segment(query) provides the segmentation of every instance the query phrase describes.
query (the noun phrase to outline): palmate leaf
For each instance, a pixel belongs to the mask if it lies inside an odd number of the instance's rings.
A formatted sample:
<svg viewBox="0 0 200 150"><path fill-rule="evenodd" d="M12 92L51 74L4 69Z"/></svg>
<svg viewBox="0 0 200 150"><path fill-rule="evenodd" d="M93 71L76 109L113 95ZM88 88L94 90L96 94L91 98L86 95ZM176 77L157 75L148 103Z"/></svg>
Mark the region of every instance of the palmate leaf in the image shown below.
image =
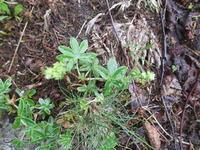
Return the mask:
<svg viewBox="0 0 200 150"><path fill-rule="evenodd" d="M116 71L118 66L115 58L113 57L114 58L110 58L107 65L108 70L110 75L112 76L115 72Z"/></svg>

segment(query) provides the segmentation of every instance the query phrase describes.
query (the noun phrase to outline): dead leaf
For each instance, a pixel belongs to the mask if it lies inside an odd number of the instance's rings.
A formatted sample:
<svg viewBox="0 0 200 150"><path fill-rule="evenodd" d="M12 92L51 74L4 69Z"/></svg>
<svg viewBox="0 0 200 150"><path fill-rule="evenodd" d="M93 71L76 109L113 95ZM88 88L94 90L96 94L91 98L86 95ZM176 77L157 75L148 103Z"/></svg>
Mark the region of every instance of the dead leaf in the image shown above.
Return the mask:
<svg viewBox="0 0 200 150"><path fill-rule="evenodd" d="M147 130L147 134L151 145L153 147L157 150L161 149L160 148L161 143L160 136L160 135L155 127L150 124L150 123L146 121L143 125L144 125L145 129Z"/></svg>
<svg viewBox="0 0 200 150"><path fill-rule="evenodd" d="M61 118L57 120L56 123L57 124L61 124L65 122L65 119Z"/></svg>
<svg viewBox="0 0 200 150"><path fill-rule="evenodd" d="M67 128L71 128L71 126L70 122L67 121L62 125L63 127L69 129Z"/></svg>

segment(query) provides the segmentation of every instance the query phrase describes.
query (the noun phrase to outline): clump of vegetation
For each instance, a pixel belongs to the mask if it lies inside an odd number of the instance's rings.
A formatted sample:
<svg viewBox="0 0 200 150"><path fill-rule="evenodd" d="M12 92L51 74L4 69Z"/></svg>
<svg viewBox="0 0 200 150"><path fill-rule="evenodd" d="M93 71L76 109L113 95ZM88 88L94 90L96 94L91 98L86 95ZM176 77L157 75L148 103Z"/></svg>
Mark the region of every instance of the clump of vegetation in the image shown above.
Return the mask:
<svg viewBox="0 0 200 150"><path fill-rule="evenodd" d="M13 18L14 18L18 21L22 21L22 18L18 16L22 11L23 10L23 6L20 4L15 3L17 2L10 2L3 0L1 0L0 3L0 21L2 21L6 19L9 20ZM10 7L9 9L9 5L16 5L13 9L13 11Z"/></svg>
<svg viewBox="0 0 200 150"><path fill-rule="evenodd" d="M12 128L22 128L22 134L12 142L17 148L21 148L26 147L26 144L38 144L37 150L42 150L61 149L65 150L78 148L91 150L95 149L104 150L110 150L116 147L116 146L121 147L120 143L117 139L117 137L127 134L132 136L137 139L151 149L152 147L141 137L134 132L127 126L127 122L132 119L134 119L134 116L130 116L123 103L121 103L129 98L126 90L133 79L140 83L144 84L154 79L154 73L149 71L145 72L141 72L136 70L128 71L127 66L118 66L116 59L114 57L109 59L106 67L99 64L99 61L95 53L86 53L88 46L87 40L85 40L79 45L76 39L72 38L70 40L70 47L62 46L58 48L62 54L57 56L58 62L54 63L52 67L48 67L44 72L45 78L58 80L71 78L68 76L72 76L76 82L70 82L71 86L76 87L69 91L60 86L61 89L66 96L66 100L59 104L60 112L54 119L51 115L51 110L55 107L49 98L43 99L41 98L37 101L32 100L33 95L37 92L33 89L27 91L23 91L16 89L19 98L13 98L11 101L7 94L10 92L11 79L8 79L4 82L0 80L1 87L0 96L0 100L1 108L9 110L14 107L16 110L17 115ZM119 129L120 129L126 132L120 132ZM139 122L143 120L138 119Z"/></svg>

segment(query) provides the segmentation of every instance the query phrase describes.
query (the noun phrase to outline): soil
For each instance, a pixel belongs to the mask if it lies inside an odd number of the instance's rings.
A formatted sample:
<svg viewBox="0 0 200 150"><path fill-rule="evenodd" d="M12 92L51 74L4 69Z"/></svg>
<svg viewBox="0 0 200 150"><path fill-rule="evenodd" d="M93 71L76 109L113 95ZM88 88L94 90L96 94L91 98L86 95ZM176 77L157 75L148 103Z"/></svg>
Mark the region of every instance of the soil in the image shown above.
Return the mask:
<svg viewBox="0 0 200 150"><path fill-rule="evenodd" d="M12 90L18 88L23 90L36 89L37 93L34 99L43 98L50 98L57 107L65 98L60 90L57 82L53 80L48 80L44 78L43 71L47 66L51 66L56 61L56 57L59 53L58 46L63 45L68 46L70 37L76 37L79 42L86 39L89 41L89 50L98 54L102 64L106 64L107 60L111 57L115 56L119 64L128 66L131 69L138 69L135 62L139 62L145 70L150 70L156 73L156 79L141 89L136 91L138 84L133 82L128 89L131 95L130 102L130 112L138 111L138 107L142 108L147 117L154 116L160 124L155 125L161 136L161 149L185 149L196 150L200 149L200 122L195 121L200 119L200 82L199 84L200 77L199 72L200 64L199 60L200 52L200 33L199 2L194 0L190 2L169 0L160 6L158 11L153 10L153 5L148 4L144 1L133 2L114 0L109 0L110 8L119 2L124 3L125 10L120 10L120 6L116 7L111 10L114 22L110 19L106 2L102 0L43 0L39 1L35 0L16 0L25 7L20 15L22 22L17 21L13 19L0 22L0 29L8 34L6 35L0 34L0 78L4 80L11 76L13 80ZM16 149L11 146L12 136L16 131L12 130L10 124L13 120L13 115L11 116L4 112L4 116L0 120L0 132L1 130L0 150ZM143 59L131 57L131 53L152 43L156 43L146 51L142 51L137 55L141 56L153 65L149 65ZM130 140L128 136L119 138L122 142ZM67 83L64 79L61 83L63 87L67 88ZM59 112L58 108L53 111L52 115L56 115ZM132 142L129 149L137 149ZM17 50L18 42L23 33L23 37ZM187 9L192 2L193 6L192 9ZM177 66L174 71L171 66ZM127 40L130 47L127 48ZM13 90L11 97L15 94ZM141 100L139 104L137 98Z"/></svg>

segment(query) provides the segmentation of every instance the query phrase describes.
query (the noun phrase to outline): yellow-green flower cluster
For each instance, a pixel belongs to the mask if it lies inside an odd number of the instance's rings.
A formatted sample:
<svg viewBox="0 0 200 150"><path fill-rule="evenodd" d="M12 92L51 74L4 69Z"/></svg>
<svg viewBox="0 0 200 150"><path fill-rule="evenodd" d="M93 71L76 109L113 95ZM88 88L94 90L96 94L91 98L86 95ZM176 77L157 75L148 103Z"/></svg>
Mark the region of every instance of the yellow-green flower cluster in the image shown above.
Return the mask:
<svg viewBox="0 0 200 150"><path fill-rule="evenodd" d="M145 72L141 72L138 70L134 69L131 71L131 75L134 79L135 77L136 82L141 82L139 83L145 84L147 82L154 80L155 76L154 72L149 71Z"/></svg>
<svg viewBox="0 0 200 150"><path fill-rule="evenodd" d="M57 62L53 64L53 67L49 67L45 70L44 75L45 73L45 78L48 79L53 79L58 80L62 79L64 75L65 75L67 70L65 66L65 63L61 62Z"/></svg>

